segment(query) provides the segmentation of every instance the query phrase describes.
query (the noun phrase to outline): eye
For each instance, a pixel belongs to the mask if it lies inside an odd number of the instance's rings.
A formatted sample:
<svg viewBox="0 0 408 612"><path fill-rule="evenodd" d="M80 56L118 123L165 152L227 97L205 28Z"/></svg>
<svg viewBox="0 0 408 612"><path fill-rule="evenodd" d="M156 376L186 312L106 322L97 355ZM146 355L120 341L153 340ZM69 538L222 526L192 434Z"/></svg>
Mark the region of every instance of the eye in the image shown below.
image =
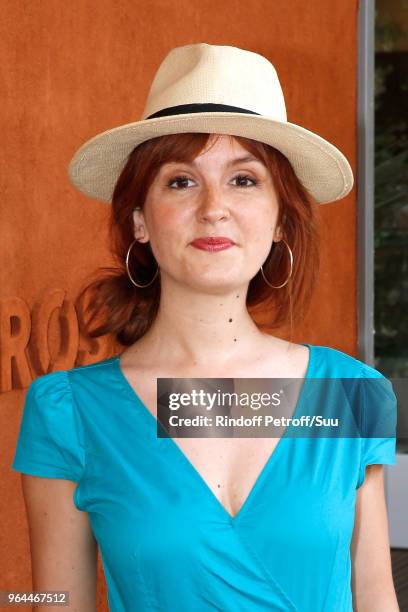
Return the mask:
<svg viewBox="0 0 408 612"><path fill-rule="evenodd" d="M254 186L257 184L257 181L248 176L244 175L238 175L232 180L238 180L239 182L238 187L245 187L243 188ZM243 184L243 181L251 181L253 185Z"/></svg>
<svg viewBox="0 0 408 612"><path fill-rule="evenodd" d="M188 181L194 182L188 177L184 175L180 175L171 178L167 183L167 186L173 189L179 190L189 188ZM257 180L245 175L237 175L232 181L239 181L237 186L240 187L245 188L257 185ZM249 180L253 184L247 184ZM176 184L176 186L173 185Z"/></svg>
<svg viewBox="0 0 408 612"><path fill-rule="evenodd" d="M174 189L176 187L173 187L173 183L177 183L182 186L183 189L189 186L186 184L187 182L193 180L186 176L177 176L172 178L168 181L167 186Z"/></svg>

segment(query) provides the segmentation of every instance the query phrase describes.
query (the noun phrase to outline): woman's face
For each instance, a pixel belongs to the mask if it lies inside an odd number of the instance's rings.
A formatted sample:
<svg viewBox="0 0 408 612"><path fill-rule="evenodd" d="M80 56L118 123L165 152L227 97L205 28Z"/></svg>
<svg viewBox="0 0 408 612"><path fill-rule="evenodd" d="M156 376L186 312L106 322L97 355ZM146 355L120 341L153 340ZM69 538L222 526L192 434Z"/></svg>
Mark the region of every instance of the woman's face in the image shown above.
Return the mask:
<svg viewBox="0 0 408 612"><path fill-rule="evenodd" d="M212 136L205 150L191 163L170 162L162 165L147 194L143 211L134 211L135 237L142 242L150 241L151 248L160 268L162 288L168 276L177 282L200 291L217 293L235 289L248 283L257 273L267 257L272 245L272 241L281 239L276 227L278 212L278 202L271 175L264 164L256 159L234 139L223 135L215 140ZM191 244L196 238L218 236L230 238L235 244L227 249L215 251L199 249ZM144 237L136 230L141 224L144 229Z"/></svg>

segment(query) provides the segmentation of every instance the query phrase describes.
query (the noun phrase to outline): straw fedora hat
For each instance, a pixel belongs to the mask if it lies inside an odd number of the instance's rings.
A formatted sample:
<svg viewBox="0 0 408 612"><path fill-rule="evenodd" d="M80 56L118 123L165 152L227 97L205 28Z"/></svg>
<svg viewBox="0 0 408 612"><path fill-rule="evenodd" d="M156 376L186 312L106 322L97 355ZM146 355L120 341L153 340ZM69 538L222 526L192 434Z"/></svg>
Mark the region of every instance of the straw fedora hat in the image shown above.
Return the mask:
<svg viewBox="0 0 408 612"><path fill-rule="evenodd" d="M141 119L100 133L83 144L75 153L69 165L69 177L73 185L84 194L101 201L110 202L115 184L132 150L140 143L163 135L192 132L227 134L245 137L271 145L284 154L290 162L296 175L318 203L322 204L341 199L349 193L353 185L353 173L348 161L338 148L320 136L296 124L288 122L284 97L275 67L262 55L236 47L199 43L173 48L161 63L153 79Z"/></svg>

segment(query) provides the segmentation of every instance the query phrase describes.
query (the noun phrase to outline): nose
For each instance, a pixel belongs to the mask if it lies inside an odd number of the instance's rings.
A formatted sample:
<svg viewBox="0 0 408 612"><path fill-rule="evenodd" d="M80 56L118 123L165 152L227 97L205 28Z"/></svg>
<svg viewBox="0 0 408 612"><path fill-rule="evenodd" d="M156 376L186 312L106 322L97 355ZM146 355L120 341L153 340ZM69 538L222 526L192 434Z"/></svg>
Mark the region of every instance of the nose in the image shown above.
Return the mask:
<svg viewBox="0 0 408 612"><path fill-rule="evenodd" d="M208 221L212 223L224 218L228 218L230 215L226 196L221 193L221 188L214 184L207 184L200 196L200 203L198 213L200 220Z"/></svg>

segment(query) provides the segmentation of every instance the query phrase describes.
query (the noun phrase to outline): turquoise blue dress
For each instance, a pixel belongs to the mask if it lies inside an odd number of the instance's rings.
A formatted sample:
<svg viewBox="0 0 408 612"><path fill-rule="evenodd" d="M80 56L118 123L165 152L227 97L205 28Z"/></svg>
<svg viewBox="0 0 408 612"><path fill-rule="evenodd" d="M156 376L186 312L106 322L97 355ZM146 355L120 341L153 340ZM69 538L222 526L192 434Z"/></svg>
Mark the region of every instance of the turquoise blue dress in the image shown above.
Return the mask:
<svg viewBox="0 0 408 612"><path fill-rule="evenodd" d="M289 435L287 427L236 517L231 517L172 438L157 436L157 421L140 399L122 372L118 356L87 365L50 373L39 377L28 387L13 465L15 471L42 477L67 479L78 483L73 494L73 501L77 509L88 513L94 535L99 545L108 589L108 601L111 612L155 611L178 612L289 612L352 612L350 543L352 535L357 491L364 481L366 464L395 464L396 398L391 383L379 371L344 353L330 347L307 344L311 353L305 382L311 377L382 378L387 383L378 394L368 385L359 401L360 407L372 421L390 423L395 435L388 437L298 437ZM299 416L305 408L302 389L294 415Z"/></svg>

